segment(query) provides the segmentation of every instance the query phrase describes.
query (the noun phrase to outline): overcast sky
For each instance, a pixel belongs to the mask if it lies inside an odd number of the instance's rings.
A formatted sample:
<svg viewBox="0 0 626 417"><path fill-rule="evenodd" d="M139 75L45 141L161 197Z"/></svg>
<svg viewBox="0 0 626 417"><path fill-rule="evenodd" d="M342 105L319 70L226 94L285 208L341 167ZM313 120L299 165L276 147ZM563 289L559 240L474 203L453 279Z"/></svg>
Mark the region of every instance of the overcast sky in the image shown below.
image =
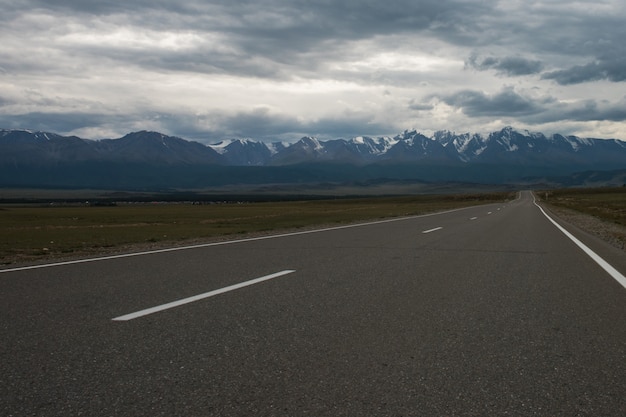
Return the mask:
<svg viewBox="0 0 626 417"><path fill-rule="evenodd" d="M73 134L92 139L120 137L132 131L151 130L207 143L229 138L253 138L263 140L296 140L305 134L325 139L363 135L394 135L413 128L426 134L443 129L459 132L490 132L508 125L527 130L592 137L626 139L626 3L622 0L564 1L501 0L123 0L0 0L0 128L23 128Z"/></svg>

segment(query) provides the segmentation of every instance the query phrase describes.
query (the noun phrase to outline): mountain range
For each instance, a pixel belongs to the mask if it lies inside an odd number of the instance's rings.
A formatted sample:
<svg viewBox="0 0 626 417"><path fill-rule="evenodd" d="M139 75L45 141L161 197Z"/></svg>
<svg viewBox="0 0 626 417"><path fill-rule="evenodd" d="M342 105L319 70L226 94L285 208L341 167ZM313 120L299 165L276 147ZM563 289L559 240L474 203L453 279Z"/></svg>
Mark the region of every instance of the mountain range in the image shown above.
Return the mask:
<svg viewBox="0 0 626 417"><path fill-rule="evenodd" d="M234 140L224 141L208 146L221 154L224 162L229 165L281 165L316 162L347 163L361 165L379 162L388 163L424 162L433 163L458 163L509 164L601 166L626 167L626 142L613 139L590 139L556 134L548 137L541 133L532 133L508 127L485 136L478 134L457 134L447 131L438 131L431 138L414 131L406 131L394 137L360 137L322 141L309 137L304 137L294 144L257 142L250 140Z"/></svg>
<svg viewBox="0 0 626 417"><path fill-rule="evenodd" d="M410 179L429 181L466 181L498 184L524 181L532 177L562 176L584 171L626 170L626 141L614 139L593 139L555 134L550 136L507 127L487 135L440 131L428 137L412 129L392 137L359 137L321 141L313 137L304 137L294 143L280 142L269 143L247 139L226 140L208 145L158 133L145 131L130 133L119 139L92 140L37 131L0 129L0 187L56 187L153 188L188 188L232 184L295 183L330 181L360 181L384 178L405 180Z"/></svg>

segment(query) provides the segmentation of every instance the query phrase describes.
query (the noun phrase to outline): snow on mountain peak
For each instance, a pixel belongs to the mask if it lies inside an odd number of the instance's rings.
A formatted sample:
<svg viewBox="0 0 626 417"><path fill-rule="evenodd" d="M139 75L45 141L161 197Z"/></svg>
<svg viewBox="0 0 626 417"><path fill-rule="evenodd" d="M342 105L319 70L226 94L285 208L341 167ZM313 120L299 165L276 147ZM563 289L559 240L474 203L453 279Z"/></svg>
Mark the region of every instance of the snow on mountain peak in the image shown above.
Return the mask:
<svg viewBox="0 0 626 417"><path fill-rule="evenodd" d="M381 137L375 138L359 136L346 141L345 142L354 146L358 149L360 153L364 153L374 155L379 155L383 154L397 143L399 141L386 137Z"/></svg>
<svg viewBox="0 0 626 417"><path fill-rule="evenodd" d="M596 139L584 139L572 136L552 135L548 138L542 133L535 133L509 126L486 135L475 133L457 133L447 130L436 131L428 137L414 129L405 131L393 137L380 137L356 136L349 139L338 139L321 141L312 136L305 136L296 142L279 142L271 143L246 139L227 139L207 146L225 157L229 163L241 164L245 161L254 164L263 164L278 156L278 161L302 161L311 158L327 161L351 157L350 161L374 161L379 158L423 158L438 155L438 158L447 158L452 161L467 163L486 160L507 160L506 154L513 155L529 152L544 152L547 146L564 146L577 153L596 144ZM388 153L392 148L396 148L392 153ZM617 141L624 144L626 149L626 142Z"/></svg>
<svg viewBox="0 0 626 417"><path fill-rule="evenodd" d="M383 153L390 149L398 143L398 140L388 137L381 137L383 138L379 138L380 142L383 146L383 150L381 152Z"/></svg>
<svg viewBox="0 0 626 417"><path fill-rule="evenodd" d="M205 146L179 138L163 135L156 132L136 132L119 139L109 139L91 144L77 137L66 138L53 133L39 132L28 133L23 130L0 130L0 145L9 147L24 144L31 147L35 145L52 155L59 155L59 149L65 149L65 144L71 144L71 148L81 152L89 150L82 158L86 159L95 157L118 158L123 154L124 160L156 160L174 164L184 160L194 163L213 163L228 166L256 166L330 162L360 165L381 162L388 164L395 162L410 163L420 161L432 161L456 164L484 163L505 165L529 163L553 165L568 163L584 166L601 161L605 165L623 167L626 156L626 142L618 140L589 139L555 134L548 137L541 133L531 133L509 127L486 135L467 133L459 134L449 131L439 131L428 137L414 130L407 130L393 137L379 137L357 136L350 139L319 140L308 135L295 142L266 142L249 139L227 139Z"/></svg>
<svg viewBox="0 0 626 417"><path fill-rule="evenodd" d="M219 142L212 144L207 145L221 155L227 152L226 147L231 144L235 140L229 139L227 140L223 140Z"/></svg>
<svg viewBox="0 0 626 417"><path fill-rule="evenodd" d="M265 143L265 145L269 150L271 155L275 155L276 154L282 150L289 147L291 144L288 142L273 142L271 143Z"/></svg>
<svg viewBox="0 0 626 417"><path fill-rule="evenodd" d="M304 136L300 141L302 144L314 151L319 151L323 150L323 146L321 144L316 138L308 136Z"/></svg>

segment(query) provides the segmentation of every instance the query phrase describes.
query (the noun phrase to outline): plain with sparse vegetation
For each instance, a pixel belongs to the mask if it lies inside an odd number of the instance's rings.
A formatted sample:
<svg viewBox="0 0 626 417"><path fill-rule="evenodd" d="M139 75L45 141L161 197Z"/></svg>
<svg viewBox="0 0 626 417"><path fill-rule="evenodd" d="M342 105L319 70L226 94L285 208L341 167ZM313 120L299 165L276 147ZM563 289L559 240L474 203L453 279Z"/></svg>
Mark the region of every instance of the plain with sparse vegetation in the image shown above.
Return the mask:
<svg viewBox="0 0 626 417"><path fill-rule="evenodd" d="M375 219L414 215L460 207L499 201L514 198L514 193L497 193L450 195L423 195L419 196L273 202L235 202L219 204L164 203L119 203L115 206L63 205L6 205L0 208L0 229L2 236L0 243L0 264L9 264L77 257L147 247L176 245L191 241L208 240L225 236L237 236L311 227L329 224L344 224Z"/></svg>
<svg viewBox="0 0 626 417"><path fill-rule="evenodd" d="M588 188L566 189L553 190L537 192L538 195L548 203L555 206L573 210L624 226L626 226L626 187L616 187L612 188Z"/></svg>
<svg viewBox="0 0 626 417"><path fill-rule="evenodd" d="M553 211L561 218L596 236L614 246L626 251L626 187L614 188L590 188L553 190L537 192L538 196L550 205Z"/></svg>

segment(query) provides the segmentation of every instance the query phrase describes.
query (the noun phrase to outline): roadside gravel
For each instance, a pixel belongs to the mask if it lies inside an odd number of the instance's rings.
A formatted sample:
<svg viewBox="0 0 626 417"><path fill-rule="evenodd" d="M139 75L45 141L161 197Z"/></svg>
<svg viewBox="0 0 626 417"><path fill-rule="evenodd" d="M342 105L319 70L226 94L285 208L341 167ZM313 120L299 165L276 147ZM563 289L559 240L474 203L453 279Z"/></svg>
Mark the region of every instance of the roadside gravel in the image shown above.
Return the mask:
<svg viewBox="0 0 626 417"><path fill-rule="evenodd" d="M573 225L590 234L594 235L607 242L613 246L626 252L626 227L622 226L618 224L603 220L593 216L578 212L574 210L564 208L548 204L550 211L562 220Z"/></svg>

